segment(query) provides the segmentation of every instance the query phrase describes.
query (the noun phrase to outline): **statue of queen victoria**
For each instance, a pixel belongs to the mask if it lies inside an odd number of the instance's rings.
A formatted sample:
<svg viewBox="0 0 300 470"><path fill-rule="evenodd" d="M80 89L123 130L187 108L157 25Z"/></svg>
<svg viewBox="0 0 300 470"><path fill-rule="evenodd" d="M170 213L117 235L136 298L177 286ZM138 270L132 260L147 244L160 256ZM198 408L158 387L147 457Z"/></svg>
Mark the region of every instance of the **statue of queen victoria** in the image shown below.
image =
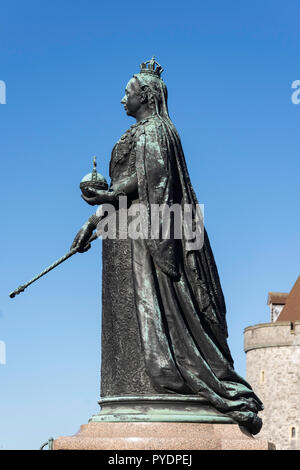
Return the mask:
<svg viewBox="0 0 300 470"><path fill-rule="evenodd" d="M226 309L217 269L207 234L203 228L203 239L200 248L195 249L184 234L181 238L170 237L120 237L120 229L116 238L103 237L101 394L102 400L120 397L157 397L169 399L200 400L216 411L216 416L223 416L244 427L252 434L258 433L262 423L257 414L264 407L247 382L235 372L227 340ZM82 197L89 205L113 205L117 215L121 212L120 199L126 195L128 211L133 204L142 204L148 212L147 224L151 224L151 206L156 205L191 207L194 211L198 203L189 176L180 138L169 116L167 104L167 89L161 77L162 67L153 59L141 64L140 73L134 75L127 84L122 103L128 116L133 116L137 120L121 137L112 150L110 165L111 184L108 190L98 190L91 187ZM75 237L72 247L83 253L90 247L89 241L102 216L97 212L83 226Z"/></svg>

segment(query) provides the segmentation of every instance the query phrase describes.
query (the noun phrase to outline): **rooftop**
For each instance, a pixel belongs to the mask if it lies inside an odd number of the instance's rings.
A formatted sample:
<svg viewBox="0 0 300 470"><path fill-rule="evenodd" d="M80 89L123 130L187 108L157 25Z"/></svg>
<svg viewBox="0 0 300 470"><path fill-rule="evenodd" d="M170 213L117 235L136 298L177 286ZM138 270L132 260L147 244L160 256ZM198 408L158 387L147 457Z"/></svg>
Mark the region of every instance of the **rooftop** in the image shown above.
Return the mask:
<svg viewBox="0 0 300 470"><path fill-rule="evenodd" d="M274 304L285 305L286 301L288 297L289 293L273 292L269 292L268 297L267 305Z"/></svg>
<svg viewBox="0 0 300 470"><path fill-rule="evenodd" d="M300 320L300 276L299 276L289 294L279 293L269 293L269 299L271 294L275 294L280 296L275 298L277 299L282 298L281 304L285 303L283 308L276 321L293 321ZM286 296L285 300L283 303L284 296ZM271 303L276 303L275 301Z"/></svg>

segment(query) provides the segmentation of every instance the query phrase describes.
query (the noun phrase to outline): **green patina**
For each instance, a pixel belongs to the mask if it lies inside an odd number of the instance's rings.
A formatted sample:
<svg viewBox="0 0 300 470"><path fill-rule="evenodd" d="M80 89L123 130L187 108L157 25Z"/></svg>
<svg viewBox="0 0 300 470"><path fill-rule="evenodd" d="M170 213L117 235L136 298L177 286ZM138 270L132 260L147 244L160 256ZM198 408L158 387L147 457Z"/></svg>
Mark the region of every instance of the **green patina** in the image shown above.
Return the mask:
<svg viewBox="0 0 300 470"><path fill-rule="evenodd" d="M101 408L100 413L91 417L89 422L186 422L209 423L225 423L234 424L236 422L228 416L219 412L213 407L203 398L183 395L178 396L152 395L153 396L107 397L99 401Z"/></svg>

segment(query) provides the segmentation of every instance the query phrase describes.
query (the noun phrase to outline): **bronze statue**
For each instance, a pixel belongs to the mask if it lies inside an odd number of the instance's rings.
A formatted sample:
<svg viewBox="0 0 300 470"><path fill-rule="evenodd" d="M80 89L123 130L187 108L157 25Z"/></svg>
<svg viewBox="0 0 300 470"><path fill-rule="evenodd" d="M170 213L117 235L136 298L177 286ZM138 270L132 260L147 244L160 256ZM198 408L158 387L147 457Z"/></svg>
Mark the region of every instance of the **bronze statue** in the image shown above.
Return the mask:
<svg viewBox="0 0 300 470"><path fill-rule="evenodd" d="M216 265L207 235L205 231L202 249L189 249L188 239L171 236L167 239L160 237L156 239L121 237L103 239L101 397L133 396L202 397L215 409L247 428L253 434L259 433L261 421L257 414L264 407L248 383L235 372L227 341L226 308ZM189 205L195 209L198 202L191 184L179 136L168 114L167 99L167 89L161 77L162 67L153 59L141 65L140 73L133 76L128 83L122 103L128 116L133 116L137 120L122 136L113 148L110 163L111 184L108 190L100 190L88 187L82 197L90 205L112 204L118 214L120 210L119 202L122 195L127 197L128 209L132 204L139 203L146 207L151 221L150 209L152 205ZM96 213L85 223L76 236L71 248L82 253L90 247L89 242L101 218Z"/></svg>

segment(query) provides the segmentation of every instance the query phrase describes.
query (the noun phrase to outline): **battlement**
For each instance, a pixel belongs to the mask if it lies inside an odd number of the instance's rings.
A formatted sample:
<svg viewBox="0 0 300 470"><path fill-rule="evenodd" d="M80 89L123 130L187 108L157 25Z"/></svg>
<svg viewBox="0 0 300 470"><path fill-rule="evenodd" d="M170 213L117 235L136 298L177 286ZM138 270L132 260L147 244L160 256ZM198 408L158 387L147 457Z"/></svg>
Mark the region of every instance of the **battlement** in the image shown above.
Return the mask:
<svg viewBox="0 0 300 470"><path fill-rule="evenodd" d="M300 346L300 321L291 322L289 321L275 321L277 322L259 324L245 328L244 333L244 349L246 353L251 350L256 349L275 347L292 346Z"/></svg>

